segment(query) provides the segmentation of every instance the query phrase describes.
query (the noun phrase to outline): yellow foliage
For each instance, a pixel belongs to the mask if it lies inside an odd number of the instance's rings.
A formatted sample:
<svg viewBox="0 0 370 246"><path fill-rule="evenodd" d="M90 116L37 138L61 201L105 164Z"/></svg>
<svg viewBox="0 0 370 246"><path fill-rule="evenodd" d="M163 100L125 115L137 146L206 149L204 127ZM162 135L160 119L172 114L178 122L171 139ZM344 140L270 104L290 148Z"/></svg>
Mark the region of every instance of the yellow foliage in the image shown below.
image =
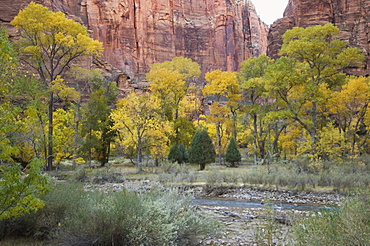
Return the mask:
<svg viewBox="0 0 370 246"><path fill-rule="evenodd" d="M75 144L75 138L76 130L75 132L74 110L66 111L62 109L57 109L53 114L54 119L53 122L54 133L53 136L53 149L55 153L55 160L58 165L63 159L68 158L72 155L73 151L73 147Z"/></svg>
<svg viewBox="0 0 370 246"><path fill-rule="evenodd" d="M141 151L142 147L150 146L150 150L153 155L163 155L167 148L168 138L172 133L172 124L162 120L159 101L153 94L144 94L139 96L134 93L132 93L125 98L120 100L117 104L117 108L111 112L111 116L115 123L113 128L119 131L120 141L125 147L135 147L137 151Z"/></svg>
<svg viewBox="0 0 370 246"><path fill-rule="evenodd" d="M180 74L182 75L182 79L185 80L191 79L193 77L199 77L201 73L201 71L199 65L195 62L188 58L180 57L175 57L170 61L166 61L162 63L155 63L151 65L151 70L157 70L163 68L170 71L176 71Z"/></svg>
<svg viewBox="0 0 370 246"><path fill-rule="evenodd" d="M70 19L66 18L65 14L61 12L54 12L39 4L31 2L25 9L21 10L11 23L21 32L21 37L18 43L20 50L20 54L26 58L33 68L35 68L41 77L45 82L49 83L55 79L57 75L63 71L71 61L81 56L99 56L102 51L102 43L90 38L86 28L82 25Z"/></svg>
<svg viewBox="0 0 370 246"><path fill-rule="evenodd" d="M74 158L74 161L77 163L83 164L87 162L82 158L80 157L78 158Z"/></svg>
<svg viewBox="0 0 370 246"><path fill-rule="evenodd" d="M57 76L57 78L53 81L52 82L50 86L50 90L56 95L65 100L81 101L80 100L81 96L80 93L73 88L72 87L68 87L63 79L59 76Z"/></svg>

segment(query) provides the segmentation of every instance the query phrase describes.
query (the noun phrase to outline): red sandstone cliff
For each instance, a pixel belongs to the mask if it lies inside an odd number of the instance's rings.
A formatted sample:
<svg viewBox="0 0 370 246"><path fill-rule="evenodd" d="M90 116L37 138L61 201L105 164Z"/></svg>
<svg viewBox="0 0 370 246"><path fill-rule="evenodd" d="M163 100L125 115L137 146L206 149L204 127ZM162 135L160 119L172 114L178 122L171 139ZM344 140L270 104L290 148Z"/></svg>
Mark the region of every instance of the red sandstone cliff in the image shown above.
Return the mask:
<svg viewBox="0 0 370 246"><path fill-rule="evenodd" d="M249 58L266 52L268 30L266 25L260 21L252 3L247 0L114 0L35 0L36 3L42 4L55 11L62 11L69 17L84 24L91 31L94 38L103 42L104 50L103 58L111 65L123 71L134 80L140 81L149 70L152 63L169 60L176 56L184 56L192 59L202 67L203 72L219 69L228 70L237 70L241 62ZM31 0L0 0L0 20L4 23L10 22L20 9L26 6ZM17 35L11 28L10 35Z"/></svg>
<svg viewBox="0 0 370 246"><path fill-rule="evenodd" d="M276 21L271 25L268 36L268 46L267 53L269 57L276 58L279 56L279 52L282 42L282 36L286 30L290 29L296 26L305 27L316 25L322 25L328 23L332 23L340 29L340 39L344 40L348 46L360 48L367 57L363 69L352 70L351 73L358 75L369 75L370 71L370 21L370 1L366 0L290 0L284 13L284 17Z"/></svg>

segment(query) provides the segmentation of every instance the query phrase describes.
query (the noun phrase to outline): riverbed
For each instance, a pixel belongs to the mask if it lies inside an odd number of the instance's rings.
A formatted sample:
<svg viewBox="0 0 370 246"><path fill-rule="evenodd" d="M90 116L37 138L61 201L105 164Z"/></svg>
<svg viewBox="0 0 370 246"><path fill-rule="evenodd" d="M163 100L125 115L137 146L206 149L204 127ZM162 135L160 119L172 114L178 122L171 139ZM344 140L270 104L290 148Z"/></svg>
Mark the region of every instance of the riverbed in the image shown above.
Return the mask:
<svg viewBox="0 0 370 246"><path fill-rule="evenodd" d="M292 225L298 218L306 217L313 213L322 209L328 209L339 204L346 196L336 193L272 189L260 187L234 186L179 185L163 187L164 190L169 189L175 189L181 194L190 193L194 196L193 205L201 214L207 215L220 223L220 229L210 237L199 241L199 246L210 245L216 246L219 245L237 246L242 245L266 245L266 241L274 245L287 245ZM124 187L127 189L140 193L148 191L152 189L153 183L149 182L129 182L118 184L106 184L98 187L119 192ZM97 187L93 184L91 188Z"/></svg>

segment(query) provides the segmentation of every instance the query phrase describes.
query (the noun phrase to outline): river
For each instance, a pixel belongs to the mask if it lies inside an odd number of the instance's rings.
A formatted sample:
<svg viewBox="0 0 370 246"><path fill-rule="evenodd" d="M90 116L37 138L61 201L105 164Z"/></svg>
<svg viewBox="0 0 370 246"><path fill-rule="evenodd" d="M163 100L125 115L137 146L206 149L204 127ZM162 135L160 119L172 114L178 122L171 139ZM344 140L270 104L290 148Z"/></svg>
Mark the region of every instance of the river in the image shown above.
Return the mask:
<svg viewBox="0 0 370 246"><path fill-rule="evenodd" d="M268 204L263 204L259 201L253 201L240 199L224 198L212 198L206 197L208 198L196 198L192 201L194 205L209 206L213 206L233 208L264 208ZM271 207L275 209L284 210L310 211L330 208L330 207L315 205L303 205L287 203L270 203Z"/></svg>

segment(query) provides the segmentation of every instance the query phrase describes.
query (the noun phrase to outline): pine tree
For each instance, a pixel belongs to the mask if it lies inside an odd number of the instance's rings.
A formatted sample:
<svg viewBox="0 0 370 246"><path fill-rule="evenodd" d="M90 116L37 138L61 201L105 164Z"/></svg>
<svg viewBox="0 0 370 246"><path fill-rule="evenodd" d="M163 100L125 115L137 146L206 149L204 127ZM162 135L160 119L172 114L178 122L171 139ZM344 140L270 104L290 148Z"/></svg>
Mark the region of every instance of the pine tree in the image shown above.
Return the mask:
<svg viewBox="0 0 370 246"><path fill-rule="evenodd" d="M200 165L200 170L204 170L206 164L214 162L216 154L214 145L206 130L200 130L202 131L197 131L193 137L190 147L188 151L189 157L189 162L191 163L195 163Z"/></svg>
<svg viewBox="0 0 370 246"><path fill-rule="evenodd" d="M172 162L176 162L180 164L181 162L181 153L179 147L180 146L176 144L172 146L169 152L168 156L168 160Z"/></svg>
<svg viewBox="0 0 370 246"><path fill-rule="evenodd" d="M241 160L241 155L239 150L238 149L237 144L235 138L231 138L231 139L227 148L225 158L226 162L229 162L231 167L236 167L236 163L240 162Z"/></svg>
<svg viewBox="0 0 370 246"><path fill-rule="evenodd" d="M179 151L181 152L182 158L182 162L186 163L189 160L188 153L183 144L180 144L179 147Z"/></svg>
<svg viewBox="0 0 370 246"><path fill-rule="evenodd" d="M171 162L176 162L179 164L180 164L184 163L188 161L188 154L183 144L177 145L179 144L176 144L171 147L171 148L168 155L168 160L173 161Z"/></svg>

